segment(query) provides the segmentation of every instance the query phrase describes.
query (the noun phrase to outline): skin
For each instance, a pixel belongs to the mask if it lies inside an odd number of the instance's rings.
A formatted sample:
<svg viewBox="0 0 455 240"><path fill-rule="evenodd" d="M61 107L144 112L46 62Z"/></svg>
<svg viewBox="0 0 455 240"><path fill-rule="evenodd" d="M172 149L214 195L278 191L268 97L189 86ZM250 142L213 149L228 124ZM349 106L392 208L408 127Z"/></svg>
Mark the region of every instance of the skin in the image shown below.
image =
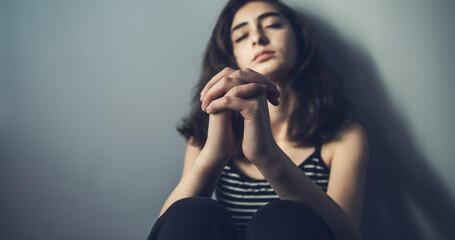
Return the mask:
<svg viewBox="0 0 455 240"><path fill-rule="evenodd" d="M247 175L257 179L266 179L281 199L303 202L327 222L337 239L360 239L360 225L363 203L364 182L368 159L368 147L366 133L360 125L353 123L340 130L332 141L324 144L321 154L324 161L331 171L326 194L306 176L297 166L315 150L313 146L297 148L286 137L287 121L295 103L295 95L286 83L289 82L289 71L295 63L295 36L286 19L278 16L259 17L264 14L277 11L273 6L263 2L251 2L242 7L235 15L231 29L242 23L242 27L232 32L234 54L241 70L226 68L211 79L201 93L201 108L209 114L209 125L207 142L203 149L193 146L190 141L187 147L181 180L164 204L160 216L174 202L185 197L198 196L211 197L223 169L237 148L241 143L245 159L235 159L235 164ZM244 117L244 130L242 142L235 142L230 119L234 111L240 114ZM256 54L264 49L274 52L260 61L253 60ZM280 27L269 27L279 21Z"/></svg>
<svg viewBox="0 0 455 240"><path fill-rule="evenodd" d="M297 57L297 48L296 37L287 19L280 14L274 7L266 3L260 2L253 2L246 5L239 10L234 17L231 29L231 38L233 45L233 52L240 69L244 69L249 68L264 75L267 78L275 82L280 82L280 80L286 80L291 76L287 75L295 64ZM268 50L273 51L272 57L264 61L259 61L258 59L254 59L255 55L264 50Z"/></svg>

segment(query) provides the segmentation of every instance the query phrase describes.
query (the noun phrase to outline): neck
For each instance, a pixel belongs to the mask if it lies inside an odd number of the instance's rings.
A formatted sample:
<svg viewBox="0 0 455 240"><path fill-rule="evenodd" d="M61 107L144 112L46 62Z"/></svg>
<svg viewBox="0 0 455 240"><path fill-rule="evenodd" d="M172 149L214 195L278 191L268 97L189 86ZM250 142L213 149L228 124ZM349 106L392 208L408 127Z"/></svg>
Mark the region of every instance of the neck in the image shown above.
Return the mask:
<svg viewBox="0 0 455 240"><path fill-rule="evenodd" d="M277 106L271 105L273 104L268 103L272 133L277 143L282 142L287 140L287 131L289 118L296 106L296 95L289 84L277 84L281 94L279 98L280 104Z"/></svg>

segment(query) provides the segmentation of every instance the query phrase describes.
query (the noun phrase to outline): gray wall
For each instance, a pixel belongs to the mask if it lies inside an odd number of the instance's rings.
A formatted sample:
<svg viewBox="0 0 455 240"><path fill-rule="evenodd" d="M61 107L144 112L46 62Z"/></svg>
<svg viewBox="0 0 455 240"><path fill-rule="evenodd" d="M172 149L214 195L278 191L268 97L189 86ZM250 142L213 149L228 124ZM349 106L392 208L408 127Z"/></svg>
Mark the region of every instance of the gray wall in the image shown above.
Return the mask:
<svg viewBox="0 0 455 240"><path fill-rule="evenodd" d="M188 110L191 91L199 75L202 53L217 15L225 1L163 1L24 1L0 1L0 239L145 239L165 199L178 181L181 171L185 142L174 129ZM307 14L316 29L329 62L338 73L344 94L358 109L357 119L367 130L371 146L371 159L368 178L363 233L366 239L449 239L455 236L452 225L455 219L453 161L451 156L455 143L453 96L455 71L453 65L455 59L454 4L450 1L427 1L295 0L286 2Z"/></svg>

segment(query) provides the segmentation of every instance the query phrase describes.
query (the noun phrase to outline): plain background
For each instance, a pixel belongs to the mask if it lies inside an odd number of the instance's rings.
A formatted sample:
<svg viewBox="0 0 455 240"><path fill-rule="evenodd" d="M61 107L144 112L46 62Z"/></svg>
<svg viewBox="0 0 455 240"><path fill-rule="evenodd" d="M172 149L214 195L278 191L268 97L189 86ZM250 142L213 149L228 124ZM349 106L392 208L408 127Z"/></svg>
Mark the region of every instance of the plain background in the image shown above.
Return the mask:
<svg viewBox="0 0 455 240"><path fill-rule="evenodd" d="M203 51L225 0L203 1L150 0L146 1L87 1L20 0L0 1L0 239L146 239L164 201L177 183L181 172L185 142L174 129L188 111L192 90L199 76ZM306 14L315 28L328 61L337 73L344 94L357 108L357 119L367 130L371 147L371 158L368 176L363 231L364 239L454 239L455 205L455 185L453 152L455 145L454 77L455 5L453 1L394 0L374 1L350 0L295 0L285 2Z"/></svg>

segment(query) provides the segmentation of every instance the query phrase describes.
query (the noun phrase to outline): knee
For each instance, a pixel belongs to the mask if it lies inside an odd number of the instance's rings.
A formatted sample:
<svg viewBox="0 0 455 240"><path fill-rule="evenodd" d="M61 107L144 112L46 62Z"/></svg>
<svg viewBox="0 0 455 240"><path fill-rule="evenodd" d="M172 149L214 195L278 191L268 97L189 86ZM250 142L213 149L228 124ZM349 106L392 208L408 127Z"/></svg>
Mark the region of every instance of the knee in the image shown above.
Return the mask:
<svg viewBox="0 0 455 240"><path fill-rule="evenodd" d="M206 197L201 197L198 196L194 197L190 197L181 199L173 203L167 210L164 214L171 215L184 215L187 217L198 217L209 216L214 214L218 214L221 212L226 211L223 206L216 201L210 198Z"/></svg>
<svg viewBox="0 0 455 240"><path fill-rule="evenodd" d="M289 200L278 200L269 203L258 210L256 214L263 215L271 215L276 216L285 215L283 216L296 215L317 216L311 209L304 204L300 202Z"/></svg>
<svg viewBox="0 0 455 240"><path fill-rule="evenodd" d="M232 236L228 239L233 239L232 234L235 232L231 220L230 216L226 209L218 202L208 197L190 197L175 201L155 223L149 236L149 239L221 239L221 237L212 237L215 236Z"/></svg>
<svg viewBox="0 0 455 240"><path fill-rule="evenodd" d="M181 199L173 203L156 222L154 228L162 228L162 226L193 226L202 225L208 223L212 221L219 216L224 216L223 210L226 211L221 205L214 200L206 197L190 197Z"/></svg>
<svg viewBox="0 0 455 240"><path fill-rule="evenodd" d="M258 210L251 220L248 227L248 233L252 238L250 239L273 239L276 237L286 235L285 239L300 239L304 238L313 239L333 239L331 231L327 225L316 213L303 203L290 200L278 200L269 203ZM292 236L301 236L296 238Z"/></svg>

